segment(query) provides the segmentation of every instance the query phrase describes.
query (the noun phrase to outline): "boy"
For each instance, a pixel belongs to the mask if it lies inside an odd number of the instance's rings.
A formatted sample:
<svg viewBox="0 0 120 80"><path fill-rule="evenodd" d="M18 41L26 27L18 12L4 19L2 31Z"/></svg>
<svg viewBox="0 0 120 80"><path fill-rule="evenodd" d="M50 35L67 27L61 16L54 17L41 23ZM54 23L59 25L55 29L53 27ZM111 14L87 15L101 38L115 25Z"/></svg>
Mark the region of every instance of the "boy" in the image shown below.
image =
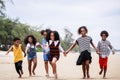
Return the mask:
<svg viewBox="0 0 120 80"><path fill-rule="evenodd" d="M6 54L6 55L11 51L13 51L14 55L14 61L16 70L19 75L19 78L21 78L23 73L22 66L23 56L22 52L24 52L24 58L26 56L25 52L22 47L20 43L19 45L19 40L21 39L17 38L14 38L13 40L14 44L10 47Z"/></svg>
<svg viewBox="0 0 120 80"><path fill-rule="evenodd" d="M111 44L108 40L106 40L109 35L107 31L102 31L100 35L102 38L102 40L98 42L98 46L97 47L99 51L98 55L99 53L99 62L101 71L98 73L101 75L104 69L104 73L103 78L106 78L107 67L108 57L110 53L109 47L111 49L113 54L115 54L114 50Z"/></svg>

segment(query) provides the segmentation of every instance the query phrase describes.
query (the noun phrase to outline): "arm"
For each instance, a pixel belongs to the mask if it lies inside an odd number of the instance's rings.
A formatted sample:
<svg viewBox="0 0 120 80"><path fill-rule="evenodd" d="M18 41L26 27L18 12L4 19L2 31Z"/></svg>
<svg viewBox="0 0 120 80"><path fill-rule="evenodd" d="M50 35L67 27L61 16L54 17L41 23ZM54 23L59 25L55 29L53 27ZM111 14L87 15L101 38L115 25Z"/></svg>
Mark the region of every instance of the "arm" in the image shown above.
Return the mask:
<svg viewBox="0 0 120 80"><path fill-rule="evenodd" d="M111 49L113 54L115 54L115 51L112 45L111 44L110 42L109 45L110 50Z"/></svg>
<svg viewBox="0 0 120 80"><path fill-rule="evenodd" d="M26 55L25 51L21 45L21 48L24 54L24 57L26 57Z"/></svg>
<svg viewBox="0 0 120 80"><path fill-rule="evenodd" d="M29 48L30 47L26 46L25 53L27 53Z"/></svg>
<svg viewBox="0 0 120 80"><path fill-rule="evenodd" d="M77 42L73 43L72 46L70 46L70 48L66 51L65 52L66 54L70 52L68 51L70 51L76 46Z"/></svg>
<svg viewBox="0 0 120 80"><path fill-rule="evenodd" d="M93 48L96 50L97 54L99 54L100 53L98 49L97 49L92 41L92 39L90 42Z"/></svg>
<svg viewBox="0 0 120 80"><path fill-rule="evenodd" d="M11 46L7 52L6 55L13 49L13 46Z"/></svg>
<svg viewBox="0 0 120 80"><path fill-rule="evenodd" d="M36 47L42 48L42 43L41 45L38 41L36 44Z"/></svg>

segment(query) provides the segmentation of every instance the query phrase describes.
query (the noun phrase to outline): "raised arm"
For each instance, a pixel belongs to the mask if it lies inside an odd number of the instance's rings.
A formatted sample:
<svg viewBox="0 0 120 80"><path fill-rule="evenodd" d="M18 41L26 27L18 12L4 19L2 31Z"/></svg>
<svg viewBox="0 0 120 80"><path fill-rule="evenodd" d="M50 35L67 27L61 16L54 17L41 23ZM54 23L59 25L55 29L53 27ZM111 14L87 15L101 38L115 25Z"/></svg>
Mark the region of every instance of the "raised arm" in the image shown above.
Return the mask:
<svg viewBox="0 0 120 80"><path fill-rule="evenodd" d="M11 50L12 52L13 47L12 45L8 50L6 54L7 55Z"/></svg>
<svg viewBox="0 0 120 80"><path fill-rule="evenodd" d="M77 42L75 41L70 47L67 51L65 51L66 54L70 52L68 51L70 51L76 46Z"/></svg>

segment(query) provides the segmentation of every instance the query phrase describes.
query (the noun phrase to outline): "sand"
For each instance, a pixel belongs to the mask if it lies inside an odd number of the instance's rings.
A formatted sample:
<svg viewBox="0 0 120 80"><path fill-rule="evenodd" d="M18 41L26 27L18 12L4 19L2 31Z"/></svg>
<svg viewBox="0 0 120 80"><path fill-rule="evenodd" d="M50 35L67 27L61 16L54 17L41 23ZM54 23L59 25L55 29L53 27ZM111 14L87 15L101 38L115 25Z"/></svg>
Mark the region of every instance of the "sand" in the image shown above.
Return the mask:
<svg viewBox="0 0 120 80"><path fill-rule="evenodd" d="M45 76L44 63L43 58L43 54L41 53L37 53L38 58L37 61L38 59L38 64L36 70L36 76L30 77L29 77L28 73L27 64L27 60L28 59L24 58L23 67L24 74L22 78L20 79L18 78L18 74L16 72L15 67L13 61L13 53L11 52L7 55L5 55L5 52L1 51L0 52L0 80L23 80L21 79L26 80L54 80L51 67L49 64L50 68L49 66L50 76L51 77L47 79ZM82 71L81 66L76 66L76 61L79 55L79 53L74 53L70 52L67 56L68 57L64 57L62 53L61 54L60 60L57 63L58 76L58 80L82 80ZM119 59L120 61L120 56L118 53L114 55L111 54L109 57L108 64L107 79L105 80L120 80L120 64ZM90 66L90 78L91 76L90 80L102 80L102 75L100 75L98 74L100 70L99 67L98 59L98 55L93 52L92 53L92 62Z"/></svg>

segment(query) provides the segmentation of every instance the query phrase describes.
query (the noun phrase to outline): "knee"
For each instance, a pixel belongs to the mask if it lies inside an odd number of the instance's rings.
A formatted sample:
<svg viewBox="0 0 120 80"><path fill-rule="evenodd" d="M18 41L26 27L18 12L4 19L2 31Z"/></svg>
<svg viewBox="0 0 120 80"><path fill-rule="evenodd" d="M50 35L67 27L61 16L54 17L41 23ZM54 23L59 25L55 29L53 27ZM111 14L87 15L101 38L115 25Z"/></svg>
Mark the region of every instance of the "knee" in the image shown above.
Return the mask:
<svg viewBox="0 0 120 80"><path fill-rule="evenodd" d="M47 63L49 62L45 61L45 65L49 64Z"/></svg>
<svg viewBox="0 0 120 80"><path fill-rule="evenodd" d="M53 65L57 64L55 63L57 62L52 62Z"/></svg>

